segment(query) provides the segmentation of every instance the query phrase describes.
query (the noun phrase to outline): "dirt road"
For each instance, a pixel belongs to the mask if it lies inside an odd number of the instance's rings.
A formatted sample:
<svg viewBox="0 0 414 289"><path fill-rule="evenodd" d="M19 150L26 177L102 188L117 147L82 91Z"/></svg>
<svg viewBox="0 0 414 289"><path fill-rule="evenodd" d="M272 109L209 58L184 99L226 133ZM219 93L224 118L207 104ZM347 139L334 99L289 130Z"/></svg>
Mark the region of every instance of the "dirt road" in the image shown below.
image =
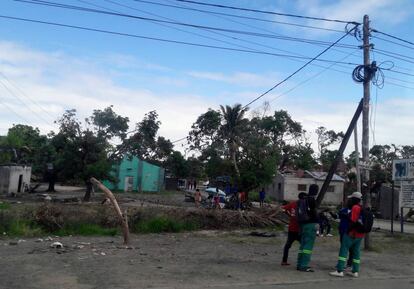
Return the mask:
<svg viewBox="0 0 414 289"><path fill-rule="evenodd" d="M289 284L289 288L309 288L309 284L317 284L318 288L343 288L349 284L350 279L335 280L328 276L337 259L338 242L336 238L318 238L313 259L314 273L299 273L292 267L280 267L281 252L285 236L281 231L276 237L268 238L248 236L246 231L226 232L203 231L194 233L146 235L134 235L129 249L121 247L121 237L68 237L55 239L63 243L65 249L53 249L49 247L51 241L36 242L36 239L28 239L15 245L9 245L10 239L0 239L0 289L7 289L47 288L72 289L84 289L97 288L101 289L156 288L255 288L259 289L282 288ZM414 288L414 268L411 263L414 258L411 239L393 239L377 232L372 238L375 245L375 251L363 252L361 279L351 281L360 288L372 288L373 280L377 289L388 288L390 284L401 284L401 288ZM297 245L293 246L290 259L293 264L296 257Z"/></svg>

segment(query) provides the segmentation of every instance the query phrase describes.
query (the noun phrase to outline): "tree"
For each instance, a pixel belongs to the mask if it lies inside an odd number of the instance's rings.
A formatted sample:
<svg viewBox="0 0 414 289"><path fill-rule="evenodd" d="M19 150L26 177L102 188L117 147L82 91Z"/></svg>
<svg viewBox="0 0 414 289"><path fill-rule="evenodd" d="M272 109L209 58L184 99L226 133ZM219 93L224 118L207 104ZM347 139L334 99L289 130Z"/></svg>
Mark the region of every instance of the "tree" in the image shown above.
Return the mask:
<svg viewBox="0 0 414 289"><path fill-rule="evenodd" d="M165 164L165 168L174 176L178 178L184 178L188 176L189 174L189 168L185 159L181 153L181 152L177 151L173 151L173 153L169 155L167 160Z"/></svg>
<svg viewBox="0 0 414 289"><path fill-rule="evenodd" d="M188 138L191 150L200 153L199 160L203 162L205 174L211 178L224 175L230 176L246 190L269 183L276 174L278 169L286 166L308 169L314 165L313 152L305 137L301 124L293 120L285 110L275 111L273 115L267 116L256 113L251 119L245 118L245 112L240 105L222 106L220 111L210 109L205 113L199 116L193 125Z"/></svg>
<svg viewBox="0 0 414 289"><path fill-rule="evenodd" d="M151 111L145 115L142 121L136 124L136 128L133 134L129 138L125 139L119 150L122 155L126 154L130 156L136 156L140 158L159 165L163 165L167 161L168 157L173 151L173 145L170 140L158 135L158 131L160 127L161 123L158 119L158 115L156 111Z"/></svg>
<svg viewBox="0 0 414 289"><path fill-rule="evenodd" d="M2 163L14 162L15 163L31 165L32 169L32 174L36 177L41 177L45 171L46 163L50 161L55 153L54 149L46 135L41 135L39 129L28 125L17 124L10 128L7 135L0 140L0 159Z"/></svg>
<svg viewBox="0 0 414 289"><path fill-rule="evenodd" d="M331 150L327 149L332 145L341 143L344 136L343 132L336 132L332 130L328 130L322 126L316 129L317 138L318 142L319 157L319 161L321 165L323 170L328 171L332 164L338 152L337 150ZM344 163L343 159L341 163Z"/></svg>
<svg viewBox="0 0 414 289"><path fill-rule="evenodd" d="M92 176L101 179L112 179L111 172L112 166L116 160L115 150L109 141L116 137L123 138L128 128L128 118L122 117L113 112L112 107L109 107L104 110L95 110L90 118L85 119L85 123L80 122L76 116L76 110L67 110L58 121L59 125L59 132L53 136L52 142L56 149L57 155L56 166L59 174L63 179L68 180L81 181L85 183L86 189L84 200L89 202L91 194L92 186L89 180Z"/></svg>
<svg viewBox="0 0 414 289"><path fill-rule="evenodd" d="M222 137L226 140L227 144L227 148L231 157L236 174L239 179L240 177L240 171L238 167L237 160L237 154L240 143L240 140L242 132L241 129L246 120L244 116L247 109L244 109L241 104L236 104L232 107L228 105L224 106L220 106L221 110L222 121L221 132Z"/></svg>

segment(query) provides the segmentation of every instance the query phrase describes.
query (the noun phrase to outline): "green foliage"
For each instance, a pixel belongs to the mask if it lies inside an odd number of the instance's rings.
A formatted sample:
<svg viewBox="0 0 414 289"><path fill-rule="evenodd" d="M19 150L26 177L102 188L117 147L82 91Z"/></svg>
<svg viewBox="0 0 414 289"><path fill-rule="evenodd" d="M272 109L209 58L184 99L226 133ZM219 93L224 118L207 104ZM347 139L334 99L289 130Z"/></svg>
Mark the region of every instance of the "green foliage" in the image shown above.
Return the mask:
<svg viewBox="0 0 414 289"><path fill-rule="evenodd" d="M6 219L2 218L2 222L0 222L0 231L1 233L5 232L7 236L12 237L31 237L40 236L44 234L44 232L41 227L36 224L33 222L21 219L22 218L17 218L13 219L13 218Z"/></svg>
<svg viewBox="0 0 414 289"><path fill-rule="evenodd" d="M249 190L271 182L278 169L289 168L298 168L309 169L314 166L313 150L305 138L301 124L293 120L287 112L282 110L276 111L270 116L259 115L257 112L251 120L245 117L245 111L239 103L233 106L221 106L221 111L210 110L199 116L194 124L188 138L191 149L200 153L199 160L201 160L204 168L205 174L212 179L218 176L226 175L231 177L242 189Z"/></svg>
<svg viewBox="0 0 414 289"><path fill-rule="evenodd" d="M168 158L173 151L173 145L171 141L161 136L157 136L161 123L158 119L158 115L156 111L151 111L145 115L142 121L136 124L136 128L133 134L129 138L125 139L121 146L120 153L132 156L132 155L156 164L164 164L168 159Z"/></svg>
<svg viewBox="0 0 414 289"><path fill-rule="evenodd" d="M11 207L9 203L0 203L0 210L7 210L11 208L9 207Z"/></svg>
<svg viewBox="0 0 414 289"><path fill-rule="evenodd" d="M77 224L69 224L58 230L53 232L55 235L60 236L76 235L81 236L114 236L118 234L118 230L115 228L107 228L94 224L81 223Z"/></svg>
<svg viewBox="0 0 414 289"><path fill-rule="evenodd" d="M54 147L51 144L47 136L41 135L39 129L31 126L18 124L19 125L14 125L8 130L8 134L0 139L0 163L14 163L27 164L32 166L32 173L37 176L42 175L46 164L52 158L55 153Z"/></svg>
<svg viewBox="0 0 414 289"><path fill-rule="evenodd" d="M160 216L156 217L153 217L149 219L144 220L140 220L136 223L132 224L131 228L132 232L137 233L153 233L172 232L174 233L186 231L190 231L198 229L200 227L196 223L192 222L184 221L180 221L164 216Z"/></svg>

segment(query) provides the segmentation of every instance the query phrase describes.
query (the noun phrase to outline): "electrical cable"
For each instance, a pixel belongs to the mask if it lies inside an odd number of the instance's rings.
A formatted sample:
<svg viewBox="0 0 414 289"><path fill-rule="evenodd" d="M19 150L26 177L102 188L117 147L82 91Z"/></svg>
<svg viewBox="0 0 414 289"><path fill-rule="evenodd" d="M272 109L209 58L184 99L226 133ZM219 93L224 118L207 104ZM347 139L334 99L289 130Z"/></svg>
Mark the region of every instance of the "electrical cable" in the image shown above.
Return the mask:
<svg viewBox="0 0 414 289"><path fill-rule="evenodd" d="M231 19L227 17L217 15L213 14L208 11L204 12L202 13L204 13L214 17L228 21L247 27L260 31L264 31L273 35L280 36L286 36L264 28L254 25L249 24ZM339 49L332 48L332 50L337 51L344 54L348 54L345 52ZM187 8L189 7L187 6L183 6L183 4L180 4L180 7ZM163 0L170 3L174 0ZM347 28L349 24L347 24L345 28L345 33L347 30ZM313 44L318 46L322 46L324 45L318 44ZM342 32L343 34L344 31L337 30L335 31ZM266 45L260 45L263 46L270 48ZM142 1L140 0L132 0L135 1ZM287 52L286 50L282 50L282 51ZM295 54L300 55L302 54L299 54L295 53ZM356 37L359 41L358 37ZM359 29L355 30L356 31ZM279 50L281 49L276 49Z"/></svg>
<svg viewBox="0 0 414 289"><path fill-rule="evenodd" d="M267 101L267 103L271 103L277 99L288 94L293 91L299 87L300 87L312 80L316 78L325 72L329 70L334 66L337 65L334 63L329 66L330 67L324 67L326 68L322 70L308 78L301 82L296 85L290 89L278 95L270 100ZM337 61L339 61L343 60L355 53L355 51L346 56ZM264 105L265 104L263 104L254 108L253 110L255 110ZM345 74L346 74L348 75L349 74L345 72Z"/></svg>
<svg viewBox="0 0 414 289"><path fill-rule="evenodd" d="M326 52L331 48L337 43L339 42L347 36L354 30L358 27L358 25L354 25L356 26L352 29L348 31L342 36L328 47L321 52L302 66L285 78L269 89L251 101L243 107L243 109L247 107L261 98L279 86L284 83L302 70L315 60Z"/></svg>
<svg viewBox="0 0 414 289"><path fill-rule="evenodd" d="M292 55L280 54L273 53L267 52L260 52L252 50L243 49L239 49L227 47L205 44L196 43L176 40L170 39L160 38L142 35L120 32L88 27L54 22L41 20L18 17L4 15L0 15L0 18L40 24L69 28L88 31L120 36L149 40L183 45L215 49L229 51L235 51L239 52L255 54L273 56L290 58L305 59L312 59L315 61L330 63L334 63L336 61L324 59L314 59L310 57L304 57ZM350 62L343 62L340 64L353 65L358 65Z"/></svg>
<svg viewBox="0 0 414 289"><path fill-rule="evenodd" d="M393 39L398 40L400 41L414 46L414 42L407 40L404 39L387 33L379 31L375 29L371 29L372 32L384 35L385 36L389 37Z"/></svg>
<svg viewBox="0 0 414 289"><path fill-rule="evenodd" d="M10 106L0 98L0 104L2 105L17 116L22 120L23 120L24 123L28 124L30 123L27 119L23 117L13 109L14 108Z"/></svg>
<svg viewBox="0 0 414 289"><path fill-rule="evenodd" d="M343 33L342 30L326 28L308 25L299 24L295 23L278 21L253 17L239 15L227 13L219 12L188 7L186 6L181 6L169 4L159 3L151 1L139 0L131 0L133 1L143 3L151 4L160 6L173 8L199 12L204 13L224 16L242 19L251 20L270 23L277 24L306 28L326 31Z"/></svg>
<svg viewBox="0 0 414 289"><path fill-rule="evenodd" d="M53 7L74 10L85 12L94 13L104 14L146 21L165 23L175 25L219 31L224 32L235 34L239 34L251 36L264 38L298 42L312 44L318 44L328 46L332 43L331 42L309 39L292 37L288 36L278 36L270 34L239 30L208 26L174 21L162 20L153 18L137 16L128 14L111 12L83 7L79 6L62 4L54 2L37 0L15 0L13 1L24 3ZM352 49L356 46L348 44L342 44L337 47L348 48Z"/></svg>
<svg viewBox="0 0 414 289"><path fill-rule="evenodd" d="M229 38L256 45L278 51L289 53L291 51L276 48L272 46L266 45L260 43L239 38L208 30L208 32L218 34L223 36ZM184 30L174 27L159 23L153 23L155 24L164 26L187 33L214 40L239 47L250 49L254 49L249 47L243 46L233 43L219 39ZM106 2L120 6L126 8L159 17L170 20L177 21L176 20L156 14L139 9L110 0L103 0ZM97 7L118 12L120 11L109 9L109 8L93 4L83 0L77 0L80 2L88 4ZM305 61L297 59L288 59L290 60L304 63ZM321 65L313 63L315 64L311 64L318 67L326 68L326 66ZM294 53L294 55L301 56L305 56L302 54ZM332 50L338 51L342 53L347 53L337 49ZM235 21L237 23L244 24L239 22ZM335 65L331 65L330 68L331 68ZM219 17L225 19L227 18L221 17ZM257 51L261 51L256 49L255 49ZM337 70L335 71L342 72ZM352 55L355 53L351 53Z"/></svg>
<svg viewBox="0 0 414 289"><path fill-rule="evenodd" d="M53 127L50 123L35 111L28 105L7 86L2 80L0 80L0 84L16 99L18 99L21 104L29 110L37 117L48 125Z"/></svg>
<svg viewBox="0 0 414 289"><path fill-rule="evenodd" d="M182 137L184 138L181 138L171 142L173 144L187 139L187 137Z"/></svg>
<svg viewBox="0 0 414 289"><path fill-rule="evenodd" d="M374 35L373 35L370 37L377 39L382 40L382 41L394 44L408 49L414 50L414 47L413 47L399 43L391 40L387 39Z"/></svg>
<svg viewBox="0 0 414 289"><path fill-rule="evenodd" d="M175 1L182 2L190 3L192 4L208 6L212 7L221 8L251 12L266 14L282 16L304 19L332 22L341 23L351 23L355 25L357 25L361 24L361 23L353 21L347 21L335 19L331 19L319 17L306 16L294 14L282 13L270 11L261 10L241 7L231 6L218 4L208 3L198 1L186 0L177 0Z"/></svg>
<svg viewBox="0 0 414 289"><path fill-rule="evenodd" d="M7 77L4 73L0 71L0 76L2 77L12 86L23 96L30 101L40 109L46 114L53 119L55 119L55 116L52 115L38 103L30 97L20 88Z"/></svg>

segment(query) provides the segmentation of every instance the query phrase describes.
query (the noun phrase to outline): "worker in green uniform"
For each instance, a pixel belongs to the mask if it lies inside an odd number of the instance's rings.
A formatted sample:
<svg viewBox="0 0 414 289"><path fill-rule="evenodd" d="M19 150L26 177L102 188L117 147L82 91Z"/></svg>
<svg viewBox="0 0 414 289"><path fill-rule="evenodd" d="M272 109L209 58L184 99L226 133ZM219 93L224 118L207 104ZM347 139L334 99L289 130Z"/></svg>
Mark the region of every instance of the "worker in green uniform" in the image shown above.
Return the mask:
<svg viewBox="0 0 414 289"><path fill-rule="evenodd" d="M318 193L319 189L318 185L312 184L309 188L308 195L304 199L298 200L297 211L297 217L300 228L301 239L299 251L298 256L297 266L297 270L304 272L315 272L309 265L310 262L314 244L316 237L316 226L318 222L318 218L317 214L315 197Z"/></svg>

